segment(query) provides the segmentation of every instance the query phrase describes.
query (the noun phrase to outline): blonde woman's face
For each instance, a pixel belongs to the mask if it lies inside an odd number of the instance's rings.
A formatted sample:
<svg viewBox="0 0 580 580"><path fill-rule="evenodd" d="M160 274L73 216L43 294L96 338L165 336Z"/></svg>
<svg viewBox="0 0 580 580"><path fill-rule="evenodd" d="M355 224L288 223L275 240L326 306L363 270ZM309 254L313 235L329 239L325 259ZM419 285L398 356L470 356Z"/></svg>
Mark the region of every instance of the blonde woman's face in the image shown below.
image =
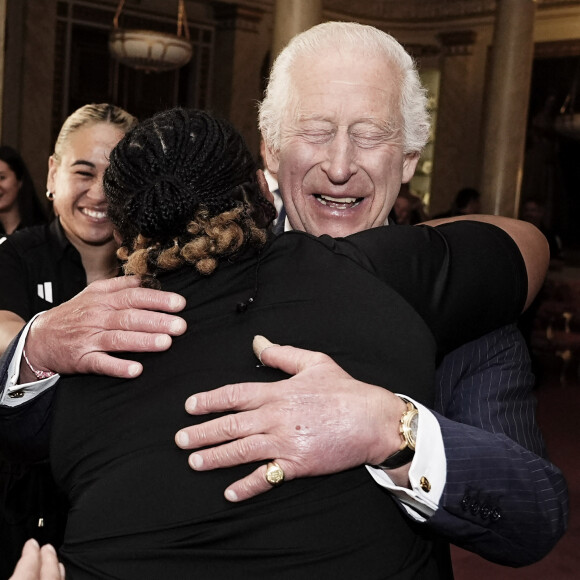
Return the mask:
<svg viewBox="0 0 580 580"><path fill-rule="evenodd" d="M47 182L47 189L54 194L54 209L60 220L67 237L77 248L81 245L102 245L113 241L113 227L106 215L106 203L102 186L103 174L109 163L109 154L124 134L119 128L108 122L86 125L72 133L66 142L59 163L52 156L49 161L49 172Z"/></svg>

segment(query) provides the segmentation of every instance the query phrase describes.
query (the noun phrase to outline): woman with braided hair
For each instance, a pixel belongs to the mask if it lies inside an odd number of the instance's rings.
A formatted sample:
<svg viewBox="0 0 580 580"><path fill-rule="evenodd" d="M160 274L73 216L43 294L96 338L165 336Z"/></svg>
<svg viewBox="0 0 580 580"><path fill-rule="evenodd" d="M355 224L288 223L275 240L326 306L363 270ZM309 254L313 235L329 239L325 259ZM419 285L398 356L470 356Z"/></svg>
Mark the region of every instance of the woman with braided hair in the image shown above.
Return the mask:
<svg viewBox="0 0 580 580"><path fill-rule="evenodd" d="M282 371L257 364L250 346L255 335L327 353L355 378L377 385L377 403L387 397L402 403L388 388L408 393L418 405L432 402L434 366L437 355L517 317L526 301L527 271L510 227L462 221L437 227L382 227L339 239L290 231L274 239L267 230L275 210L260 192L268 192L240 135L228 124L200 111L176 109L157 114L128 133L112 152L103 182L110 216L121 244L118 255L125 263L125 273L139 275L144 283L185 295L188 332L174 340L170 351L137 355L145 371L133 380L93 376L71 376L61 379L55 404L51 450L52 472L72 504L61 554L69 579L225 578L441 578L431 538L419 535L389 496L371 481L363 465L325 476L291 480L245 502L231 503L222 494L227 485L270 462L258 449L248 449L248 464L219 470L194 472L187 465L187 452L174 445L174 434L183 427L209 418L188 416L183 403L191 394L242 381L278 381L288 377ZM272 485L285 467L281 461L266 478ZM295 427L298 436L308 438L308 425ZM227 426L229 416L209 416ZM401 546L396 558L388 549Z"/></svg>
<svg viewBox="0 0 580 580"><path fill-rule="evenodd" d="M228 124L218 123L201 111L192 119L188 111L177 109L170 115L156 117L156 132L149 136L149 124L136 133L143 134L144 143L117 149L112 157L115 168L105 175L105 186L109 203L109 217L116 225L118 235L124 241L118 255L126 261L125 273L141 275L145 284L150 285L158 269L174 270L185 262L194 264L201 274L211 274L220 259L227 259L249 244L263 245L266 240L266 228L275 216L275 208L262 197L258 187L254 160L237 132ZM176 151L175 156L169 155L168 151Z"/></svg>

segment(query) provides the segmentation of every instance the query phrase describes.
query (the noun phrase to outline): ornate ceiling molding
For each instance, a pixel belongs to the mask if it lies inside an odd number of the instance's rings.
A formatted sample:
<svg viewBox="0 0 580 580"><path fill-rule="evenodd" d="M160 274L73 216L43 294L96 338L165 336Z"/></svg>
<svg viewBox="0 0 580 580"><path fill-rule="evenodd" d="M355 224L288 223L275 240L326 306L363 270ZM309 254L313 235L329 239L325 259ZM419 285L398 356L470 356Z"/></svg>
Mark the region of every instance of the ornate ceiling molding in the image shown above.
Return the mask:
<svg viewBox="0 0 580 580"><path fill-rule="evenodd" d="M488 16L494 14L499 0L366 0L362 2L353 2L353 0L323 0L323 8L325 15L331 18L362 20L400 22L413 22L433 20L461 19ZM231 4L243 5L255 8L261 8L267 12L274 10L275 0L213 0L219 3L227 1ZM569 6L580 6L580 0L535 0L540 8L564 7Z"/></svg>
<svg viewBox="0 0 580 580"><path fill-rule="evenodd" d="M372 2L364 2L354 3L350 0L324 0L324 9L334 13L347 15L356 18L362 18L374 20L402 21L435 20L444 20L452 18L464 18L492 14L496 8L496 0L407 0L403 2L399 0L376 0Z"/></svg>

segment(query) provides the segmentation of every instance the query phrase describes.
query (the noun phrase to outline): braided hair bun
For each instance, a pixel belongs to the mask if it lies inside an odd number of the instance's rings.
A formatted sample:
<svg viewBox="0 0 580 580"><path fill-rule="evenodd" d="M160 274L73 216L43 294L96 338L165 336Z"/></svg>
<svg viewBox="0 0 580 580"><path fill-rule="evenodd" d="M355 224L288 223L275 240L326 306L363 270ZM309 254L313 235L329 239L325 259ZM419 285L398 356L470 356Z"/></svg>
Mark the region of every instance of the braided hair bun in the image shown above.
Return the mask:
<svg viewBox="0 0 580 580"><path fill-rule="evenodd" d="M124 259L137 250L142 250L145 244L157 252L145 257L149 274L156 267L168 268L167 258L160 264L160 253L171 250L170 269L182 263L183 253L187 262L195 263L208 257L212 259L221 257L199 255L199 248L221 248L222 254L230 256L251 238L249 231L252 227L265 228L275 216L275 208L262 198L256 179L256 165L240 134L227 121L219 120L202 111L177 108L159 113L141 123L127 134L111 152L110 164L105 173L103 181L109 217L123 240L123 250L119 255ZM199 238L213 233L216 228L208 223L213 219L226 214L235 208L240 209L235 220L241 230L241 242L237 244L205 242L201 245ZM192 259L191 243L195 238L198 242ZM224 229L222 218L219 228ZM188 244L190 249L181 252Z"/></svg>

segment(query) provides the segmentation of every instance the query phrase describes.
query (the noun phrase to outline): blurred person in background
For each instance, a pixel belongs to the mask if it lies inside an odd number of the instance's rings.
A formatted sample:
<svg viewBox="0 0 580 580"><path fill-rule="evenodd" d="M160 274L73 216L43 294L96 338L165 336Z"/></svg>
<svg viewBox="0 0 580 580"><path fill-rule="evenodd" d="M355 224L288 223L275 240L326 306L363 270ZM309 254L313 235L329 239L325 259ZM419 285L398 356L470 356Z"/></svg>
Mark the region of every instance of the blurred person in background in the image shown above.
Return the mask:
<svg viewBox="0 0 580 580"><path fill-rule="evenodd" d="M434 219L441 218L465 215L479 214L481 212L480 199L480 192L474 188L469 187L459 190L450 209L446 212L434 216Z"/></svg>
<svg viewBox="0 0 580 580"><path fill-rule="evenodd" d="M9 145L0 146L0 243L5 240L6 236L21 228L46 223L47 215L38 198L28 170L20 154Z"/></svg>
<svg viewBox="0 0 580 580"><path fill-rule="evenodd" d="M411 192L408 183L402 183L399 194L394 203L393 209L390 217L399 225L415 225L424 221L427 219L420 197Z"/></svg>

